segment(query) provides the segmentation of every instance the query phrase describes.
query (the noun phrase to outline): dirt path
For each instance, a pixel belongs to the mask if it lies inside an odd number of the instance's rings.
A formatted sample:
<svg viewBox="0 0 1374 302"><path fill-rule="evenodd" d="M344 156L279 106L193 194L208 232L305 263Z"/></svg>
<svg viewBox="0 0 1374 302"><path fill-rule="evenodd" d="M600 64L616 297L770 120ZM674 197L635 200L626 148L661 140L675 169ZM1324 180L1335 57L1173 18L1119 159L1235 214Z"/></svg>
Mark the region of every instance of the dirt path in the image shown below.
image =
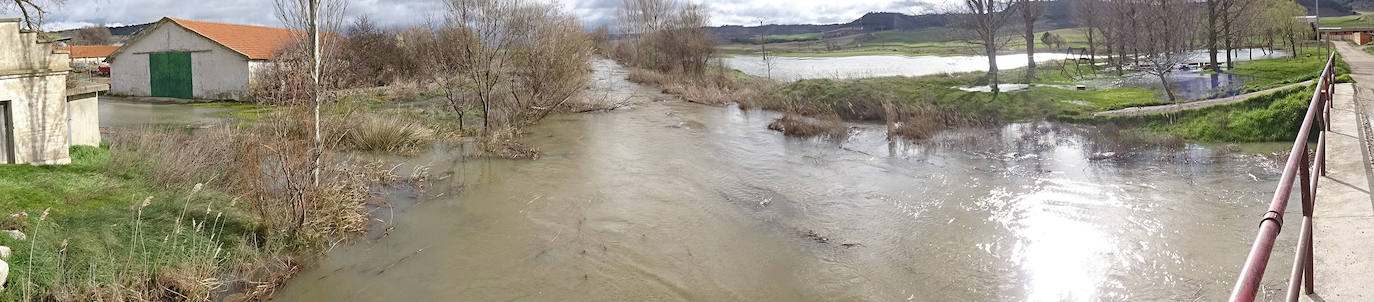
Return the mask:
<svg viewBox="0 0 1374 302"><path fill-rule="evenodd" d="M1133 107L1115 110L1098 112L1093 113L1094 116L1109 116L1130 115L1153 114L1173 112L1191 109L1231 103L1242 101L1249 98L1268 94L1289 88L1313 84L1311 80L1303 82L1260 91L1228 97L1197 101L1190 102L1179 104L1161 105L1141 107Z"/></svg>

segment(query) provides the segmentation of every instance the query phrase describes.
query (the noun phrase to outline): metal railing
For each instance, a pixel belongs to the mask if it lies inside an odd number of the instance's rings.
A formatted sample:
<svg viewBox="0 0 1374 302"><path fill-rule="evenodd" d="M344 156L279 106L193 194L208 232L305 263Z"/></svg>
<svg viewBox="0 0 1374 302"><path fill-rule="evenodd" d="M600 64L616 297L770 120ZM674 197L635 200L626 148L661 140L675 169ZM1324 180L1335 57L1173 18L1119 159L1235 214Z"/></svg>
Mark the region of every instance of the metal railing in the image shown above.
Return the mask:
<svg viewBox="0 0 1374 302"><path fill-rule="evenodd" d="M1285 168L1268 211L1261 220L1258 233L1231 295L1230 301L1253 302L1283 223L1283 219L1296 179L1299 183L1302 202L1302 219L1298 245L1288 284L1287 301L1298 301L1304 286L1306 295L1314 293L1314 282L1312 221L1319 177L1313 177L1314 170L1325 176L1326 133L1330 131L1330 115L1335 76L1334 69L1336 56L1334 52L1329 58L1317 82L1317 87L1291 151ZM1319 121L1321 126L1314 157L1308 158L1310 135L1314 125Z"/></svg>

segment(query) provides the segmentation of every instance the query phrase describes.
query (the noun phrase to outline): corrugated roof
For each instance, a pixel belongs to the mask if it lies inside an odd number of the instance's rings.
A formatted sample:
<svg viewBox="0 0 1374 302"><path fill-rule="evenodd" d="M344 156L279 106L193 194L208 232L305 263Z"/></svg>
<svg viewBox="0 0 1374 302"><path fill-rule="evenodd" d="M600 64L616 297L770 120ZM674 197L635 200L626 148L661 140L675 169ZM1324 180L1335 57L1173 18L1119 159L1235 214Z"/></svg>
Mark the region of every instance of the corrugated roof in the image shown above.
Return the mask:
<svg viewBox="0 0 1374 302"><path fill-rule="evenodd" d="M295 39L296 31L281 28L195 21L172 18L166 18L186 28L234 50L254 60L261 60L270 59L276 51Z"/></svg>
<svg viewBox="0 0 1374 302"><path fill-rule="evenodd" d="M63 46L61 47L57 47L58 50L62 50L69 51L70 53L69 57L74 59L77 58L102 58L107 57L120 47L114 46Z"/></svg>

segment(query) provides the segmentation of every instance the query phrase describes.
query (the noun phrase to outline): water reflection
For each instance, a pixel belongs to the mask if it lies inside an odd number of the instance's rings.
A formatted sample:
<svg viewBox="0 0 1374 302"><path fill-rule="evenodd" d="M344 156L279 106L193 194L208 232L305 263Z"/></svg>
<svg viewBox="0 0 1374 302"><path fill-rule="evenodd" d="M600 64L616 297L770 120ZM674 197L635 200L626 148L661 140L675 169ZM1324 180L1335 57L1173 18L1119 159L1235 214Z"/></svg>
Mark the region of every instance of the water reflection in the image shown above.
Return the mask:
<svg viewBox="0 0 1374 302"><path fill-rule="evenodd" d="M228 113L231 109L195 106L184 104L156 104L132 101L119 97L101 96L99 100L100 127L125 127L155 125L172 126L180 127L215 124L227 119L216 115Z"/></svg>

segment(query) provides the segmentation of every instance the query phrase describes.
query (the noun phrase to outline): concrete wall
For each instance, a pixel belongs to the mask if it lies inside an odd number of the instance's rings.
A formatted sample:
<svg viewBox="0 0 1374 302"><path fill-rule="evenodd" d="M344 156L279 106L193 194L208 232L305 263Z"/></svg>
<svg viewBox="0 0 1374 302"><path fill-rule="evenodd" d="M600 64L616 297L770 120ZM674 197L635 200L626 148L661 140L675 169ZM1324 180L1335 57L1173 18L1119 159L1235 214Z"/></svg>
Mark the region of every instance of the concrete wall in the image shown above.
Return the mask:
<svg viewBox="0 0 1374 302"><path fill-rule="evenodd" d="M191 52L193 96L198 99L229 99L238 100L246 97L249 87L249 67L248 58L220 44L199 35L172 22L163 22L132 43L123 46L111 60L111 94L138 96L151 96L148 53L179 52Z"/></svg>
<svg viewBox="0 0 1374 302"><path fill-rule="evenodd" d="M66 77L70 69L68 55L64 52L54 52L54 44L38 41L35 33L21 33L17 19L0 20L0 101L9 101L13 129L9 129L13 140L13 158L9 160L18 163L49 164L64 164L70 162L67 141L67 105L65 101Z"/></svg>
<svg viewBox="0 0 1374 302"><path fill-rule="evenodd" d="M67 104L69 140L69 145L99 146L101 142L99 126L99 116L98 93L94 92L67 96Z"/></svg>

